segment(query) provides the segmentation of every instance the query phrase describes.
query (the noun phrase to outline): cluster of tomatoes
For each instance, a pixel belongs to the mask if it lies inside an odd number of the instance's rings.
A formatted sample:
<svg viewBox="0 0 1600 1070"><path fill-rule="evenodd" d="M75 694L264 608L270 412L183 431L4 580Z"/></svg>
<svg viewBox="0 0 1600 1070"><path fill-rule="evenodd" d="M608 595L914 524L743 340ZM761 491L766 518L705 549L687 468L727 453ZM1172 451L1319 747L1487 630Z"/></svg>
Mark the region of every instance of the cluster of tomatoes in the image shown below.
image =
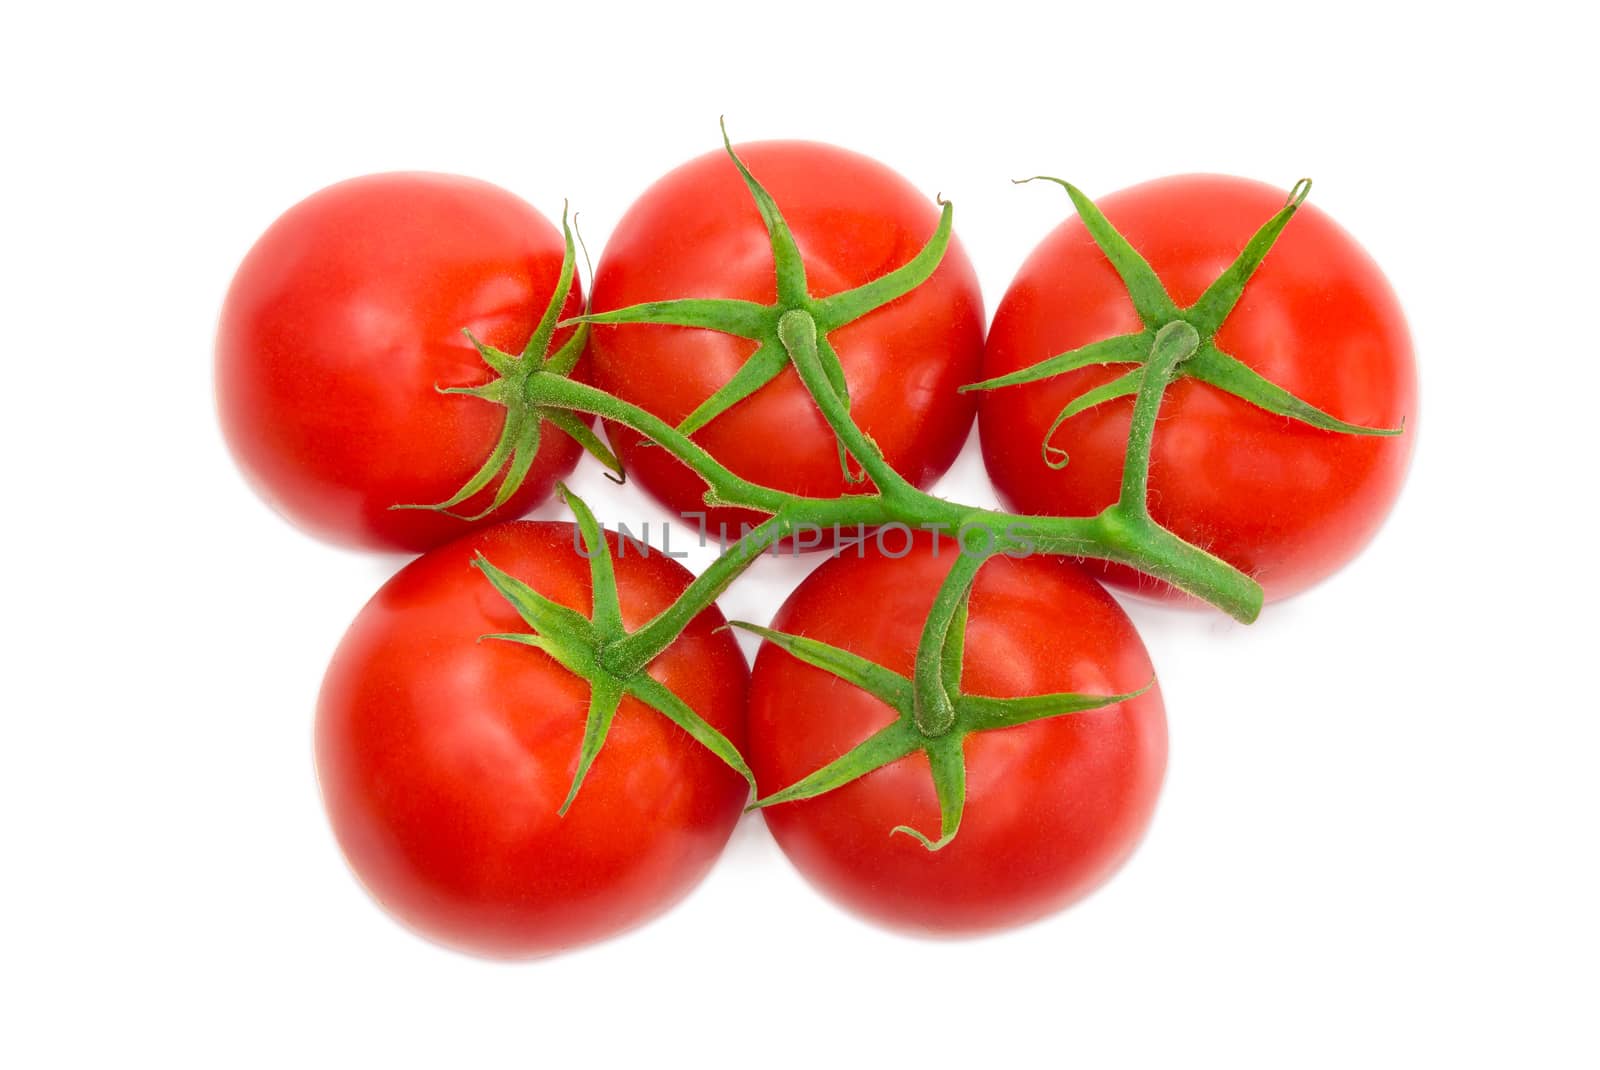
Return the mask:
<svg viewBox="0 0 1600 1070"><path fill-rule="evenodd" d="M695 319L698 299L734 317L785 302L809 309L911 263L940 228L940 208L873 159L817 143L767 142L699 157L658 180L628 211L607 244L585 301L564 232L513 194L474 179L419 173L373 175L333 185L286 211L247 254L225 301L217 342L217 401L227 441L244 473L271 505L308 532L349 546L421 552L363 608L334 656L317 706L316 755L324 799L341 847L364 886L394 915L429 938L486 955L534 955L606 937L666 909L705 875L751 797L740 770L634 690L608 691L530 633L530 611L484 577L486 563L586 636L636 631L682 597L694 577L670 557L627 549L610 533L602 571L572 525L514 520L550 496L588 449L627 473L675 513L734 532L765 514L705 500L705 474L623 422L550 412L517 429L498 387L511 363L568 352L571 378L687 431L709 457L751 483L816 500L869 492L786 355L758 335ZM762 810L783 851L825 893L883 923L920 931L971 932L1018 924L1060 908L1109 875L1137 841L1153 809L1167 758L1163 706L1139 635L1097 579L1170 598L1176 593L1125 566L1032 553L986 560L965 598L956 671L972 724L993 713L992 699L1073 693L1122 699L965 735L954 747L889 753L867 773ZM1118 499L1134 400L1116 385L1128 367L1090 361L1019 385L962 390L1153 324L1129 292L1127 269L1077 217L1048 234L1016 275L987 331L976 273L956 240L918 286L826 333L854 422L908 482L925 489L952 463L977 416L987 469L1005 504L1021 515L1092 516ZM897 696L909 696L923 623L958 555L949 541L921 532L904 548L870 541L824 560L777 613L752 672L714 604L702 610L643 670L744 757L760 798L807 780L897 724ZM1194 376L1167 386L1148 469L1149 513L1161 526L1255 578L1269 601L1305 589L1349 560L1374 533L1401 487L1412 436L1342 434L1262 407ZM1287 226L1221 326L1203 340L1314 410L1364 428L1414 428L1415 374L1406 325L1390 287L1362 249L1328 217L1307 206ZM1099 208L1181 310L1196 304L1284 201L1284 192L1240 178L1188 176L1153 181L1102 199ZM807 293L785 294L784 249L797 251ZM944 793L953 781L963 793L957 834ZM946 830L937 843L899 828ZM545 352L523 352L544 327Z"/></svg>

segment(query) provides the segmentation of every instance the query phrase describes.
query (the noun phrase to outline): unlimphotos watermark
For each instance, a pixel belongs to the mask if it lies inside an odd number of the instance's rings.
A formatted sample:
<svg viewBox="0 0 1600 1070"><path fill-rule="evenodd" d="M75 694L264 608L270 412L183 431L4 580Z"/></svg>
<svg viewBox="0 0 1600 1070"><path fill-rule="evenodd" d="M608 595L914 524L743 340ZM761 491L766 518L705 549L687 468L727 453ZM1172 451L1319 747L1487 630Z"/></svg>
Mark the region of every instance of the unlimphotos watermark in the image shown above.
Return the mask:
<svg viewBox="0 0 1600 1070"><path fill-rule="evenodd" d="M826 548L833 557L841 557L853 551L858 558L866 557L870 545L880 556L896 559L909 555L921 532L926 538L941 534L949 539L931 538L934 557L943 550L987 556L998 552L1013 557L1026 557L1036 550L1024 523L1014 521L998 532L988 525L973 523L954 529L948 524L928 523L914 527L895 520L881 525L820 525L812 523L796 523L785 538L764 546L759 553L771 556L801 556ZM618 556L659 554L677 559L690 557L686 544L702 548L715 545L721 553L751 538L757 527L742 523L736 535L724 523L711 530L706 513L683 513L684 519L695 522L688 537L682 534L685 525L675 525L669 521L638 523L615 522L612 526L619 539ZM581 557L590 556L578 529L574 527L574 548ZM661 535L659 548L651 544L652 528ZM673 549L675 537L680 548Z"/></svg>

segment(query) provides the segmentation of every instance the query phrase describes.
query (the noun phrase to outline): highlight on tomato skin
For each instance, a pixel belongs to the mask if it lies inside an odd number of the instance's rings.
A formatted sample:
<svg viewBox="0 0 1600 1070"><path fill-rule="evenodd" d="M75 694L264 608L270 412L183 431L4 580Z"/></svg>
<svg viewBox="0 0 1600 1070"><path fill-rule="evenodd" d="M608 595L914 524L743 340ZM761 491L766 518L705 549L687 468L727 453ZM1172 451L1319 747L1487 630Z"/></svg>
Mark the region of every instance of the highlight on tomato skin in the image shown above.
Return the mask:
<svg viewBox="0 0 1600 1070"><path fill-rule="evenodd" d="M565 253L562 233L532 206L503 189L475 179L434 173L384 173L350 179L319 191L287 210L259 239L239 267L223 304L215 351L216 401L224 437L235 460L257 493L290 522L321 539L366 550L421 551L462 535L475 526L438 511L392 508L445 501L466 482L493 451L505 420L505 409L479 398L441 393L439 388L483 385L495 377L463 330L500 349L520 354L557 286ZM530 474L511 499L476 526L518 516L549 497L556 481L574 469L581 451L575 442L546 424ZM492 487L456 510L470 516L492 502ZM575 284L564 307L569 316L582 312L582 296Z"/></svg>
<svg viewBox="0 0 1600 1070"><path fill-rule="evenodd" d="M1216 346L1305 401L1344 421L1374 428L1404 428L1397 436L1367 436L1328 432L1270 413L1205 383L1181 377L1167 389L1151 457L1149 507L1155 521L1242 570L1261 583L1269 603L1303 591L1339 569L1363 549L1389 514L1404 482L1417 431L1417 377L1410 333L1397 297L1376 263L1348 233L1309 200L1298 208L1216 335ZM1051 470L1040 447L1062 407L1085 391L1115 379L1128 368L1111 364L981 394L979 427L987 470L1008 509L1038 515L1092 515L1115 500L1132 403L1126 398L1103 403L1062 422L1049 440L1068 457L1064 468ZM1140 321L1116 272L1075 215L1048 233L1021 266L996 310L985 352L984 378L1006 375L1056 354L1140 328ZM1175 303L1184 307L1198 299L1262 224L1285 205L1283 189L1222 175L1184 175L1147 182L1095 200L1108 220L1152 266ZM1120 588L1169 600L1185 597L1121 564L1092 564Z"/></svg>
<svg viewBox="0 0 1600 1070"><path fill-rule="evenodd" d="M952 238L935 272L911 292L831 333L849 392L851 416L882 448L891 466L921 488L948 470L964 443L976 409L976 400L957 391L979 371L986 320L977 275L958 238ZM596 270L593 297L596 314L645 302L690 298L727 298L769 304L777 298L773 256L762 218L734 163L722 149L694 158L656 181L633 203L610 237ZM765 141L732 146L773 199L794 235L813 297L833 295L873 281L910 261L934 234L940 219L939 203L879 161L841 148L809 141ZM869 488L845 481L834 437L791 366L694 433L695 440L740 476L793 493L829 497ZM630 324L595 327L590 346L598 386L676 425L736 375L757 348L757 342L701 328ZM721 525L732 535L764 518L749 510L704 507L705 482L660 449L643 448L641 435L607 422L608 435L636 481L676 514L703 513L713 537Z"/></svg>
<svg viewBox="0 0 1600 1070"><path fill-rule="evenodd" d="M938 831L940 814L927 758L918 752L817 797L770 806L761 811L784 853L806 879L836 903L873 922L916 935L967 936L1011 928L1051 915L1086 895L1115 872L1137 844L1151 819L1165 771L1168 735L1158 686L1116 705L965 736L967 802L958 834L934 852L896 826ZM1111 597L1083 571L1055 557L994 558L984 564L971 593L962 687L968 693L1004 697L1069 691L1102 694L1133 693L1153 683L1151 662L1131 622ZM894 560L871 548L863 559L853 551L819 565L780 609L772 628L832 644L910 677L923 619L958 551L921 539L907 556ZM886 703L768 644L762 646L753 669L749 711L749 759L763 796L796 782L894 721Z"/></svg>
<svg viewBox="0 0 1600 1070"><path fill-rule="evenodd" d="M423 555L394 576L357 616L332 659L318 703L315 735L318 778L335 835L355 875L386 911L429 940L494 959L538 956L600 940L641 924L676 903L703 878L727 842L749 793L746 782L677 726L631 697L623 697L603 746L564 817L558 813L573 780L584 735L590 686L537 648L480 636L528 631L527 625L472 564L480 556L555 601L586 614L591 611L590 563L577 553L571 524L512 522L485 529ZM748 666L715 607L702 612L648 670L731 740L742 747ZM634 629L670 603L689 583L689 571L662 554L621 553L610 535L624 624Z"/></svg>

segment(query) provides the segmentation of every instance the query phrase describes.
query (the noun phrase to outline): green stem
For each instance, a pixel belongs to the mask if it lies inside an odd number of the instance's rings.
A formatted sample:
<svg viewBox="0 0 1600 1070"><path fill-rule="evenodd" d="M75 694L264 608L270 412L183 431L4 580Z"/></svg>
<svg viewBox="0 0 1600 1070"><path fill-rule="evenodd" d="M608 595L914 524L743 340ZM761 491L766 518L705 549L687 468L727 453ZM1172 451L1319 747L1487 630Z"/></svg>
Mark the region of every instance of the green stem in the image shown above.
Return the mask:
<svg viewBox="0 0 1600 1070"><path fill-rule="evenodd" d="M1252 622L1262 609L1263 595L1259 585L1233 567L1173 534L1151 518L1148 509L1149 471L1156 424L1164 394L1182 363L1195 353L1201 340L1193 325L1177 319L1157 331L1140 382L1132 414L1118 501L1094 518L1096 530L1088 541L1095 546L1084 554L1126 564L1210 603L1242 622ZM1041 525L1052 525L1056 518L1040 518Z"/></svg>
<svg viewBox="0 0 1600 1070"><path fill-rule="evenodd" d="M1144 515L1130 516L1116 504L1095 518L1098 527L1097 548L1090 556L1121 563L1134 568L1213 605L1241 623L1251 623L1259 616L1263 603L1263 590L1253 579L1213 555L1185 541Z"/></svg>
<svg viewBox="0 0 1600 1070"><path fill-rule="evenodd" d="M1030 517L971 507L932 496L894 476L883 494L819 498L795 495L751 482L733 473L677 429L645 410L585 384L538 372L528 376L527 396L538 404L598 415L643 433L706 480L713 501L783 516L787 531L803 525L849 528L894 523L955 534L965 527L982 527L993 533L999 553L1039 552L1110 560L1132 566L1209 602L1243 622L1255 620L1263 600L1259 586L1230 565L1186 543L1149 520L1142 511L1130 514L1118 505L1096 517ZM671 619L687 624L724 589L715 580L689 588L679 600L685 604ZM670 644L671 637L665 625L626 650L630 662ZM819 405L825 416L846 428L854 427L847 414L838 412L837 395L822 390ZM882 457L863 435L863 453ZM1138 467L1148 464L1148 443L1144 444ZM744 552L736 545L724 557Z"/></svg>
<svg viewBox="0 0 1600 1070"><path fill-rule="evenodd" d="M791 310L779 318L778 334L801 378L831 429L850 455L855 457L881 493L894 496L915 489L889 464L879 448L851 419L846 404L829 380L818 353L816 322L805 310Z"/></svg>
<svg viewBox="0 0 1600 1070"><path fill-rule="evenodd" d="M592 414L627 426L641 433L691 468L704 480L718 503L736 505L775 514L787 506L802 505L806 508L826 511L830 503L855 500L866 506L874 496L862 495L848 496L844 499L803 497L760 485L737 476L676 428L645 410L588 385L553 375L535 372L529 378L526 390L528 398L535 403Z"/></svg>
<svg viewBox="0 0 1600 1070"><path fill-rule="evenodd" d="M1164 394L1180 363L1193 355L1200 343L1198 332L1187 322L1176 320L1165 325L1156 333L1135 402L1124 460L1119 507L1137 515L1147 515L1148 477L1156 422Z"/></svg>
<svg viewBox="0 0 1600 1070"><path fill-rule="evenodd" d="M970 551L962 545L956 559L940 588L926 619L916 654L913 682L914 718L919 732L927 738L936 738L948 732L955 722L955 711L952 697L943 685L944 654L952 623L960 609L978 571L991 554Z"/></svg>
<svg viewBox="0 0 1600 1070"><path fill-rule="evenodd" d="M734 542L693 581L672 604L643 626L612 645L601 657L604 665L619 676L627 677L643 668L674 641L695 617L715 602L720 595L773 544L783 537L787 523L775 515Z"/></svg>

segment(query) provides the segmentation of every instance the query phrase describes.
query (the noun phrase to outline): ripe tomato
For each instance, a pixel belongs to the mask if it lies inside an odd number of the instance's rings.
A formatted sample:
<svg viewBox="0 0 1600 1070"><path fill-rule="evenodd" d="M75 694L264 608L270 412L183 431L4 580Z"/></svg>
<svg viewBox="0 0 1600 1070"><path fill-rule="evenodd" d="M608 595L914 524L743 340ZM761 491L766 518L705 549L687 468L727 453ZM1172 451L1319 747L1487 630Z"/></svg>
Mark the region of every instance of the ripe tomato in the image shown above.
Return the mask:
<svg viewBox="0 0 1600 1070"><path fill-rule="evenodd" d="M937 271L913 292L831 333L849 391L851 414L903 476L924 488L952 464L970 428L975 402L955 390L978 373L983 341L983 312L977 277L960 244L953 238ZM762 218L736 167L723 151L695 158L659 180L634 203L611 236L595 276L594 305L596 313L654 300L723 297L770 304L776 300L775 268ZM784 141L739 145L736 150L778 204L798 243L813 298L829 296L876 279L908 262L934 234L940 215L933 202L896 173L867 157L819 143ZM835 497L846 490L834 437L792 366L693 435L697 441L738 475L793 493ZM757 343L703 329L648 325L596 326L590 345L598 385L676 425L728 381L755 350ZM705 512L703 481L661 449L641 448L637 433L607 423L608 436L636 480L679 514ZM714 536L722 524L736 537L741 523L757 524L762 514L722 508L709 511L706 523Z"/></svg>
<svg viewBox="0 0 1600 1070"><path fill-rule="evenodd" d="M705 874L731 833L749 792L745 781L663 715L626 696L569 812L557 816L577 767L588 704L588 685L536 648L479 636L530 629L471 563L478 554L553 600L587 614L592 610L589 563L575 551L569 524L518 522L492 527L425 554L393 577L357 616L331 663L319 700L316 730L317 764L323 795L339 843L359 879L385 908L414 930L440 943L489 956L530 956L600 939L642 922L677 901ZM715 607L703 612L647 670L732 741L741 745L748 668ZM610 535L625 626L634 629L677 597L692 576L663 554L622 553Z"/></svg>
<svg viewBox="0 0 1600 1070"><path fill-rule="evenodd" d="M327 540L372 549L423 550L471 530L467 523L434 511L390 509L391 505L443 502L467 482L496 446L506 410L484 399L439 393L435 387L476 386L496 377L461 331L469 328L482 342L519 354L555 289L563 259L564 237L539 212L504 190L477 180L440 174L396 173L365 176L328 187L287 210L261 237L238 269L223 307L216 347L217 400L224 435L239 465L260 494L291 522ZM579 458L578 444L547 424L527 481L493 517L516 517L544 499ZM492 501L493 486L458 508L472 516ZM583 304L575 286L565 311L579 313Z"/></svg>
<svg viewBox="0 0 1600 1070"><path fill-rule="evenodd" d="M855 911L895 927L935 933L971 933L1019 924L1052 912L1085 894L1116 869L1135 845L1149 821L1164 773L1167 737L1160 692L1154 688L1122 704L966 736L967 795L964 819L955 838L936 853L893 829L902 823L937 835L940 815L927 759L920 751L825 794L762 810L777 842L800 871L826 894ZM1152 665L1129 619L1097 583L1068 562L1039 556L991 559L980 570L971 597L963 665L963 692L998 697L1069 692L1127 694L1152 682ZM909 677L923 620L955 556L954 543L920 540L903 559L849 553L827 561L806 579L781 609L772 627L841 647ZM764 795L785 787L833 760L896 719L886 703L766 643L756 658L749 705L750 763Z"/></svg>
<svg viewBox="0 0 1600 1070"><path fill-rule="evenodd" d="M1381 428L1406 427L1398 438L1330 433L1281 417L1192 379L1180 379L1167 390L1154 440L1148 503L1153 519L1257 578L1270 601L1302 591L1349 561L1374 535L1399 493L1416 433L1416 374L1408 329L1396 297L1378 267L1353 239L1325 214L1308 204L1299 208L1215 337L1219 347L1305 401L1346 422ZM1092 515L1116 500L1133 399L1104 403L1064 422L1051 440L1071 458L1062 471L1045 466L1039 447L1056 415L1074 397L1129 370L1120 365L1083 369L1043 381L985 392L980 408L981 443L990 476L1010 508L1035 514ZM1140 327L1122 282L1076 217L1056 228L1030 255L999 305L985 352L985 378L1005 374L1067 350ZM1097 201L1106 216L1152 266L1179 307L1194 302L1264 222L1283 206L1284 192L1255 182L1223 176L1189 175L1148 182ZM1117 584L1173 597L1175 592L1124 567L1105 565L1105 574Z"/></svg>

